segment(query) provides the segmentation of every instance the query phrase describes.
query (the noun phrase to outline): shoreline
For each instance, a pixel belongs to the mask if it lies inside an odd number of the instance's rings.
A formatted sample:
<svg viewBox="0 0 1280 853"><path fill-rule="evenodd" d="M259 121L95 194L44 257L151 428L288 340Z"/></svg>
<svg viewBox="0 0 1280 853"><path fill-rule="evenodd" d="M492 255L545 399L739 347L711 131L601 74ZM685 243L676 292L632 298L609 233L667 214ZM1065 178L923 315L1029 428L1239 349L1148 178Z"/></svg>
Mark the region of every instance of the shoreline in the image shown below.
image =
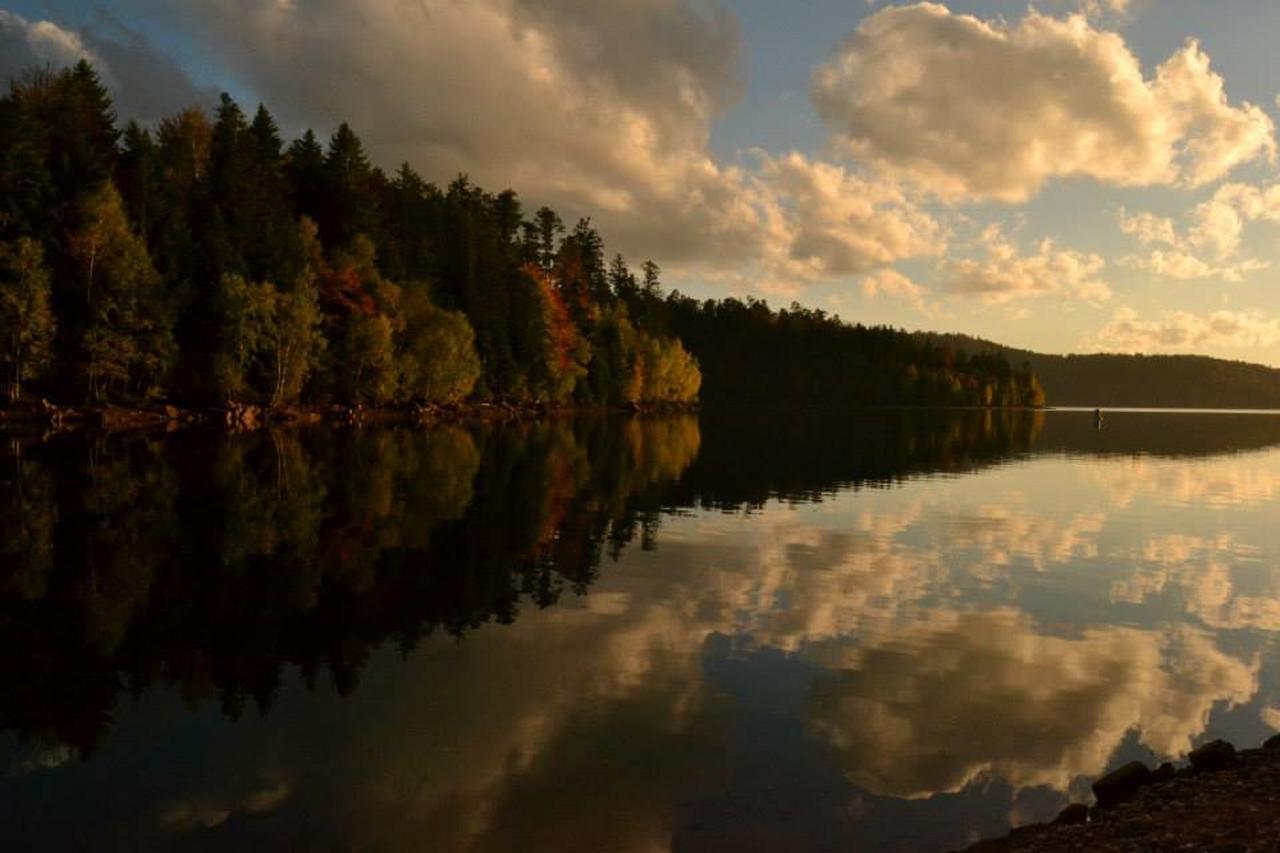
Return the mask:
<svg viewBox="0 0 1280 853"><path fill-rule="evenodd" d="M0 433L20 434L34 432L96 430L115 432L144 429L219 428L234 431L248 431L273 427L303 426L424 425L457 422L505 422L589 414L650 415L693 414L710 408L728 410L760 408L758 403L721 402L708 404L700 402L639 405L614 405L596 404L559 406L502 402L472 402L459 404L382 407L337 404L283 407L275 410L261 405L234 402L206 407L191 407L165 403L138 405L63 406L40 399L0 405ZM1050 409L1038 407L931 406L907 404L869 404L834 408L860 412L925 411L1043 412ZM808 410L812 406L796 406L797 410Z"/></svg>
<svg viewBox="0 0 1280 853"><path fill-rule="evenodd" d="M271 408L254 404L234 403L197 408L165 404L138 406L113 404L87 407L61 406L42 399L0 406L0 432L19 434L50 431L65 432L96 430L111 432L151 429L211 428L239 432L278 427L303 426L424 425L464 421L497 422L532 420L575 414L663 414L698 412L698 404L670 404L637 406L609 406L603 405L561 406L503 403L475 403L389 407L350 406L341 404Z"/></svg>
<svg viewBox="0 0 1280 853"><path fill-rule="evenodd" d="M1092 787L1096 800L1092 806L1076 803L1065 807L1053 821L1016 827L1003 837L980 841L962 849L964 853L1057 853L1080 850L1103 851L1205 850L1245 853L1280 850L1280 735L1271 736L1260 748L1240 750L1220 739L1199 746L1189 754L1189 765L1179 768L1167 762L1153 769L1138 761L1127 764L1095 780Z"/></svg>

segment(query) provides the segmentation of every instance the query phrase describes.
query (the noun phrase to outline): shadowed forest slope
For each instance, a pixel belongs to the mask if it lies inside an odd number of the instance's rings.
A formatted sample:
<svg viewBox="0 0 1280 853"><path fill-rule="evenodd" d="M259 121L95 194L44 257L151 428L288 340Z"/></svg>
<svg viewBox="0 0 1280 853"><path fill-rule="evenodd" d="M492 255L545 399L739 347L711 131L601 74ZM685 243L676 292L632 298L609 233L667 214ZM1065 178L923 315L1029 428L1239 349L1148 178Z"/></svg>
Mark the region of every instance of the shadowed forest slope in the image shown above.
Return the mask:
<svg viewBox="0 0 1280 853"><path fill-rule="evenodd" d="M1105 406L1216 408L1280 408L1280 370L1262 365L1194 355L1095 354L1087 355L1056 355L1031 352L964 335L928 332L916 336L935 345L969 353L996 352L1015 365L1028 365L1041 381L1050 404L1057 406Z"/></svg>

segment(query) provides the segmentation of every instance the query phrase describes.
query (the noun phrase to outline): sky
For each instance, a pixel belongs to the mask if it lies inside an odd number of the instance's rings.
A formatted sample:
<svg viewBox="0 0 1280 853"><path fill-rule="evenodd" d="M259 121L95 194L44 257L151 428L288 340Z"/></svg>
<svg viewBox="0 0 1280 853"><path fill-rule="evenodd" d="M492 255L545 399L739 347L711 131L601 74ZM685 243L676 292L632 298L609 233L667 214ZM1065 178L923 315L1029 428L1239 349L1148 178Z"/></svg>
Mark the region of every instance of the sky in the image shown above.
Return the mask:
<svg viewBox="0 0 1280 853"><path fill-rule="evenodd" d="M549 203L568 221L590 215L612 249L661 264L667 285L697 297L754 296L779 306L796 301L855 321L972 334L1044 352L1194 352L1280 365L1280 185L1276 135L1280 65L1272 60L1280 6L1267 0L1046 0L900 4L859 0L119 0L0 0L0 77L36 62L62 64L87 56L99 66L123 116L148 121L228 91L250 109L264 101L286 130L328 132L347 119L384 168L406 161L441 184L463 171L488 189L516 188L530 210Z"/></svg>

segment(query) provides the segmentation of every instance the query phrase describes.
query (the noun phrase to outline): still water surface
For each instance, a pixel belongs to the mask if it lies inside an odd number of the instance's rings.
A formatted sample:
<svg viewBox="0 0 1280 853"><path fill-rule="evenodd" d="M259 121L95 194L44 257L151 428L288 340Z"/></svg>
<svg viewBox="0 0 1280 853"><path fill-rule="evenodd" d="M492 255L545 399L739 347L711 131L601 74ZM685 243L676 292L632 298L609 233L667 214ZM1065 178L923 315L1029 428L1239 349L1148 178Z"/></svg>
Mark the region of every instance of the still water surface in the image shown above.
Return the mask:
<svg viewBox="0 0 1280 853"><path fill-rule="evenodd" d="M488 851L944 850L1052 815L1071 799L1087 798L1088 779L1128 759L1173 760L1212 736L1252 745L1280 726L1276 638L1280 616L1280 416L1114 413L1098 431L1089 413L710 414L698 418L580 419L485 428L59 437L9 447L0 464L0 848L16 850L379 850Z"/></svg>

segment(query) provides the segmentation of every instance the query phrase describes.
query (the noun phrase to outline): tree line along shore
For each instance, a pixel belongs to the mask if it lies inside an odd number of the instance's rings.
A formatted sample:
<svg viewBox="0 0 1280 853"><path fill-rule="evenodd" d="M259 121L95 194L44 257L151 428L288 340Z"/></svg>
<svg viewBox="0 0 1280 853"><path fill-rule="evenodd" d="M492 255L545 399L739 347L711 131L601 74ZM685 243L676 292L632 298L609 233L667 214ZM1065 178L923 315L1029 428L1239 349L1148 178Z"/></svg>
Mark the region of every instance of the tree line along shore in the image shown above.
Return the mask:
<svg viewBox="0 0 1280 853"><path fill-rule="evenodd" d="M586 217L569 227L547 206L527 215L515 191L489 193L460 176L441 189L405 163L390 175L374 164L357 134L344 123L324 143L310 130L288 143L263 105L250 117L226 94L212 113L193 107L148 126L118 123L110 97L92 66L33 69L14 79L0 102L0 368L12 412L134 411L139 419L169 411L254 414L489 409L536 411L580 406L671 407L703 400L1002 406L1043 406L1044 394L1033 372L994 354L971 354L919 340L895 329L857 325L796 305L779 311L756 299L697 300L666 289L652 260L633 269L620 254L608 255L600 234Z"/></svg>

